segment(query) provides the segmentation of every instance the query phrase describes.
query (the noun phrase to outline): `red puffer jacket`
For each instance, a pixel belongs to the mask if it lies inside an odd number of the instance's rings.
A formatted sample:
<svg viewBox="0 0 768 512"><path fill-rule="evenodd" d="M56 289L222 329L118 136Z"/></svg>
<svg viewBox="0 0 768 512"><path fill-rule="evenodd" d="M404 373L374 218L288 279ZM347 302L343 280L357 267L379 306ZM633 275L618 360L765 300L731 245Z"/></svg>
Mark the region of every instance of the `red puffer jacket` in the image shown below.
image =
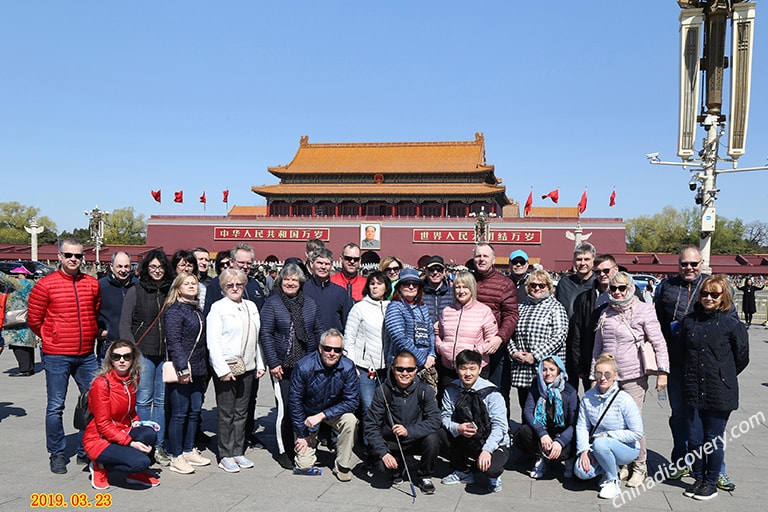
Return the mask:
<svg viewBox="0 0 768 512"><path fill-rule="evenodd" d="M139 419L135 410L136 400L136 388L127 381L118 376L113 369L104 377L96 377L91 385L88 398L89 407L94 417L85 429L83 436L83 446L90 460L96 460L106 447L113 443L125 446L129 445L132 440L129 434L132 422Z"/></svg>
<svg viewBox="0 0 768 512"><path fill-rule="evenodd" d="M30 294L28 304L28 324L32 331L42 339L42 351L47 354L76 356L92 353L94 349L94 342L98 332L97 321L101 304L101 297L98 281L90 275L79 273L74 277L60 270L43 278L35 285Z"/></svg>

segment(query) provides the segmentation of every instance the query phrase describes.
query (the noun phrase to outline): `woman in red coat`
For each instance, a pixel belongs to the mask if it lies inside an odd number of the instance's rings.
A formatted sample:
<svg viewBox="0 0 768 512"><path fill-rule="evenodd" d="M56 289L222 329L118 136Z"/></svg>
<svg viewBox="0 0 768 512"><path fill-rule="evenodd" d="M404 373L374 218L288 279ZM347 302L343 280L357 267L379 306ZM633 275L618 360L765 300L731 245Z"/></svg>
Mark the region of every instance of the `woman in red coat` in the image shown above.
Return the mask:
<svg viewBox="0 0 768 512"><path fill-rule="evenodd" d="M157 435L154 427L142 425L136 412L136 393L140 371L140 352L134 344L125 340L116 340L109 347L101 370L94 379L91 385L88 400L93 417L85 430L83 437L83 446L91 462L89 466L91 477L91 484L94 489L101 490L109 488L108 473L114 471L127 473L126 482L150 486L159 485L159 480L146 472L151 463L150 454L157 441Z"/></svg>

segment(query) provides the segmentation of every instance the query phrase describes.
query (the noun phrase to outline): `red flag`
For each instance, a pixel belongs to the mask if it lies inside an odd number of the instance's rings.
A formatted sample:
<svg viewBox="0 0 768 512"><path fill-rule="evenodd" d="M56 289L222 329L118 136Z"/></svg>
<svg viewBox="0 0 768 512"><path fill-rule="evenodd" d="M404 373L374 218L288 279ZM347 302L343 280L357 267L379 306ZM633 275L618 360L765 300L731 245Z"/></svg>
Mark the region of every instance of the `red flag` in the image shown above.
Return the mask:
<svg viewBox="0 0 768 512"><path fill-rule="evenodd" d="M583 214L585 211L587 207L587 191L585 190L582 195L581 199L578 204L578 206L579 214Z"/></svg>
<svg viewBox="0 0 768 512"><path fill-rule="evenodd" d="M199 197L200 202L205 204L207 202L206 199L206 193L204 190L203 194Z"/></svg>
<svg viewBox="0 0 768 512"><path fill-rule="evenodd" d="M556 189L545 195L542 195L541 198L544 199L550 198L556 205L559 201L559 189Z"/></svg>
<svg viewBox="0 0 768 512"><path fill-rule="evenodd" d="M151 189L151 194L153 198L156 202L161 203L161 191L160 189L156 191L152 190Z"/></svg>
<svg viewBox="0 0 768 512"><path fill-rule="evenodd" d="M533 197L532 196L532 189L528 197L524 207L524 216L529 216L532 208Z"/></svg>
<svg viewBox="0 0 768 512"><path fill-rule="evenodd" d="M610 195L609 206L612 207L615 205L616 201L616 193L615 188Z"/></svg>
<svg viewBox="0 0 768 512"><path fill-rule="evenodd" d="M183 203L183 190L181 190L174 193L174 202L179 203Z"/></svg>
<svg viewBox="0 0 768 512"><path fill-rule="evenodd" d="M227 189L223 191L223 201L224 203L228 203L228 200L229 190Z"/></svg>

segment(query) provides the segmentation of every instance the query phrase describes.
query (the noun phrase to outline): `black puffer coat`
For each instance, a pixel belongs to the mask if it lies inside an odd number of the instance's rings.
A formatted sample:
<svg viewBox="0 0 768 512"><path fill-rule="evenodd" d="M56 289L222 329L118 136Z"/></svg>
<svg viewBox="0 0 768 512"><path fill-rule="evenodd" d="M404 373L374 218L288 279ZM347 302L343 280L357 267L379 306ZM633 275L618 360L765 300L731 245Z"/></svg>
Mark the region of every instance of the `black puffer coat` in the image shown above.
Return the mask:
<svg viewBox="0 0 768 512"><path fill-rule="evenodd" d="M747 331L733 310L725 312L706 312L700 304L696 304L693 312L685 317L682 322L681 339L685 344L684 397L688 406L701 410L731 411L739 408L737 375L746 368L749 362L749 344Z"/></svg>

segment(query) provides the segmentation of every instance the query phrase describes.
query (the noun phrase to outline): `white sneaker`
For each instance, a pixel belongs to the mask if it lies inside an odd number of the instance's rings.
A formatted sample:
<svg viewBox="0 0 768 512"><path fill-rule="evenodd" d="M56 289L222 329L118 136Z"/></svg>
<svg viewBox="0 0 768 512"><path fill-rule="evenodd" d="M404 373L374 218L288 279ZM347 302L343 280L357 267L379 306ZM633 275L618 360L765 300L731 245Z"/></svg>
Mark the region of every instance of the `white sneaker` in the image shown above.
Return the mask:
<svg viewBox="0 0 768 512"><path fill-rule="evenodd" d="M542 456L536 460L532 468L529 472L529 476L533 479L540 479L544 477L547 471L548 467L547 461Z"/></svg>
<svg viewBox="0 0 768 512"><path fill-rule="evenodd" d="M618 480L608 480L602 487L598 495L599 498L606 499L613 499L621 494L621 489Z"/></svg>

